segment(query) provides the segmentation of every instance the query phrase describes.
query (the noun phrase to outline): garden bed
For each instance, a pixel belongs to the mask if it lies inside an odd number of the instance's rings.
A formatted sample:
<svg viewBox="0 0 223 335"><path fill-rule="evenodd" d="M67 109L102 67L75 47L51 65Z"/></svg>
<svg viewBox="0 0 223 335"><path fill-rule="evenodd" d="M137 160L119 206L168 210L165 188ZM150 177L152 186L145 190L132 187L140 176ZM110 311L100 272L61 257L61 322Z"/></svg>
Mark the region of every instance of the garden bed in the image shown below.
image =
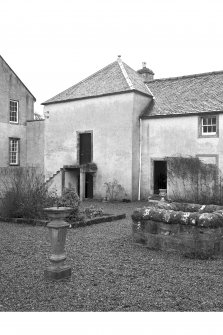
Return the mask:
<svg viewBox="0 0 223 335"><path fill-rule="evenodd" d="M105 214L99 217L90 218L86 219L83 221L69 222L71 228L75 228L84 226L88 226L94 224L102 223L106 222L110 222L123 219L126 218L126 214L120 214L116 215L112 214Z"/></svg>
<svg viewBox="0 0 223 335"><path fill-rule="evenodd" d="M223 207L214 205L205 205L181 203L168 203L160 201L161 202L149 202L148 206L137 210L133 213L132 218L133 223L132 227L133 241L152 249L170 251L177 251L187 255L191 255L204 258L219 255L223 255Z"/></svg>
<svg viewBox="0 0 223 335"><path fill-rule="evenodd" d="M79 221L69 221L70 227L71 228L76 228L85 226L89 226L93 224L97 224L106 222L110 222L123 219L126 218L126 214L120 214L116 215L112 214L104 214L104 215L92 218L87 218L83 220ZM0 221L7 222L9 222L21 224L26 224L34 226L46 226L49 222L49 220L30 219L28 218L4 218L0 217Z"/></svg>

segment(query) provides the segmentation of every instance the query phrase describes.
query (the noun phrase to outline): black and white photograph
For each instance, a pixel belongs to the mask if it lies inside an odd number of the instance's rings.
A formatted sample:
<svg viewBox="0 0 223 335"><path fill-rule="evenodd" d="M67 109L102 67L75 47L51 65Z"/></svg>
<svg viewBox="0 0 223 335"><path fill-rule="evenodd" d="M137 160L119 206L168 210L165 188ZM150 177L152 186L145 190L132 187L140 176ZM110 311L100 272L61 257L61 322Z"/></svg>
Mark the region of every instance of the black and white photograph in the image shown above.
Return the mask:
<svg viewBox="0 0 223 335"><path fill-rule="evenodd" d="M79 0L1 0L0 6L0 334L61 334L69 331L80 335L138 334L148 332L152 334L218 334L220 330L220 319L223 308L223 3L219 0L137 0Z"/></svg>

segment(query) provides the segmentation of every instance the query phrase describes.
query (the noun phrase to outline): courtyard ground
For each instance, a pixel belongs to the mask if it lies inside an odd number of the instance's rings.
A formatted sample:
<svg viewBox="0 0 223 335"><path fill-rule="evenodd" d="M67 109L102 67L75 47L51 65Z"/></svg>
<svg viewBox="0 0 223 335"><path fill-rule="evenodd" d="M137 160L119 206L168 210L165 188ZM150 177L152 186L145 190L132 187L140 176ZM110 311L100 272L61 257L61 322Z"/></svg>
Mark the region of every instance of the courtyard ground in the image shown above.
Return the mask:
<svg viewBox="0 0 223 335"><path fill-rule="evenodd" d="M43 274L44 269L48 262L50 248L47 228L42 227L0 222L0 311L159 311L223 311L223 287L222 283L223 271L223 259L207 260L188 259L176 254L150 250L133 244L131 236L131 215L134 209L145 205L147 203L103 203L93 202L83 202L83 207L94 205L101 207L108 213L127 213L127 218L123 220L84 227L69 230L66 244L67 256L67 262L72 268L72 279L55 282L45 281Z"/></svg>

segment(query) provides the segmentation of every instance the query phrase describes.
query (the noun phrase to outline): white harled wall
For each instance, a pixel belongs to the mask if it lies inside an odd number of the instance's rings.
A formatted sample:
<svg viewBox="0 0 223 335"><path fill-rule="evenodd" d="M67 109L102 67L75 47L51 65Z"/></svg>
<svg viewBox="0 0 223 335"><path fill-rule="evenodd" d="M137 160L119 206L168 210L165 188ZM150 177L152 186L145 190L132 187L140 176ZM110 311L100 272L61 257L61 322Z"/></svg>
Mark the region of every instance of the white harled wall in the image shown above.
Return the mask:
<svg viewBox="0 0 223 335"><path fill-rule="evenodd" d="M142 187L141 192L141 197L146 198L153 193L153 170L152 159L163 159L168 156L189 156L187 155L194 156L199 155L199 158L211 161L215 160L219 167L223 172L223 115L219 113L219 137L207 138L199 138L198 133L198 116L194 116L166 117L142 120L142 136L143 140L142 155L142 178L141 183Z"/></svg>
<svg viewBox="0 0 223 335"><path fill-rule="evenodd" d="M120 184L124 187L129 197L132 196L132 122L134 93L105 96L91 99L83 99L70 102L53 104L45 106L43 112L50 116L45 121L45 173L46 179L50 177L56 171L65 165L70 165L77 164L77 132L93 131L93 161L97 166L98 169L95 177L94 186L94 197L100 198L105 196L105 190L104 183L117 179Z"/></svg>

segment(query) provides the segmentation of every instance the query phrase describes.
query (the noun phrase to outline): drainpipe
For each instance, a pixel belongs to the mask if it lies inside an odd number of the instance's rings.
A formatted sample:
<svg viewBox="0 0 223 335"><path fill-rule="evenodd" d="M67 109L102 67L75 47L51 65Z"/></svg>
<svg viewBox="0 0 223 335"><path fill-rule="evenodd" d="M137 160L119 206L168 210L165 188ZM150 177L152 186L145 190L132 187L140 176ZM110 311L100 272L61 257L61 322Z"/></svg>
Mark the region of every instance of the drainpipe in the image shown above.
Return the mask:
<svg viewBox="0 0 223 335"><path fill-rule="evenodd" d="M138 190L138 201L142 200L141 199L141 195L140 197L141 193L141 163L142 157L140 156L142 156L141 152L142 150L141 146L142 146L141 136L142 132L142 121L140 117L139 120L139 173Z"/></svg>

